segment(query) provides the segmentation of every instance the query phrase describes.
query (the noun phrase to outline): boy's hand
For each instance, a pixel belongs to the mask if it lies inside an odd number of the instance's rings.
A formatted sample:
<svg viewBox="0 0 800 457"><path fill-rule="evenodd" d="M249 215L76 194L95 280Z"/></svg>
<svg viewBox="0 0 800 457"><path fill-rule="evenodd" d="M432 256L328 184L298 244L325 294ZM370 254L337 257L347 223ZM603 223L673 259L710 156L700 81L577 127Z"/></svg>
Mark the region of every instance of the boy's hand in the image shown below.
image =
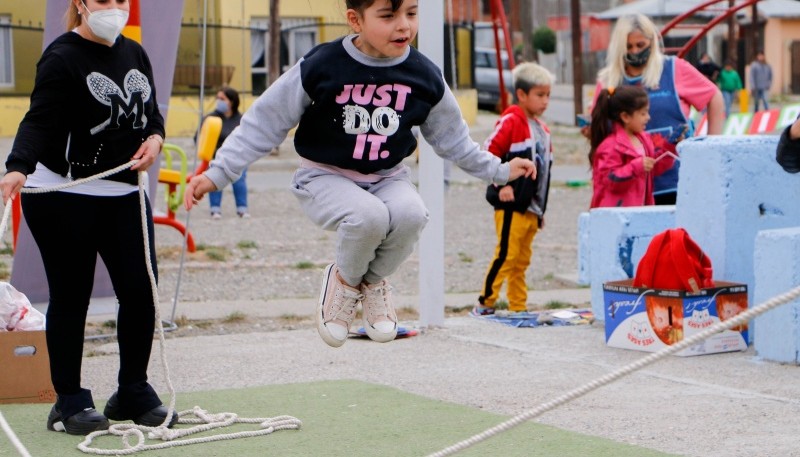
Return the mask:
<svg viewBox="0 0 800 457"><path fill-rule="evenodd" d="M203 195L211 191L217 190L216 187L211 180L204 175L193 176L188 183L184 192L184 205L186 210L189 210L202 199Z"/></svg>
<svg viewBox="0 0 800 457"><path fill-rule="evenodd" d="M510 166L509 182L522 176L529 177L532 179L536 179L536 174L537 172L535 164L530 160L517 157L508 162Z"/></svg>
<svg viewBox="0 0 800 457"><path fill-rule="evenodd" d="M514 195L512 186L506 185L501 188L498 194L499 198L501 202L515 202Z"/></svg>

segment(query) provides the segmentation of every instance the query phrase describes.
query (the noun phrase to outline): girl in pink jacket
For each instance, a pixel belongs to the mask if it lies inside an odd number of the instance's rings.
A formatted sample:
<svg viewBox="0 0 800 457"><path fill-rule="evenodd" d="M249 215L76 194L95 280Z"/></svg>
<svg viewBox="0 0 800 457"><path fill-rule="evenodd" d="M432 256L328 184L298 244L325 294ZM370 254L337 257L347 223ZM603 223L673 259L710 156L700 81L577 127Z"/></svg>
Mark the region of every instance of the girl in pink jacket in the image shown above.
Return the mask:
<svg viewBox="0 0 800 457"><path fill-rule="evenodd" d="M593 193L590 208L654 205L653 182L654 176L661 174L672 167L674 160L672 155L664 153L669 147L665 144L656 146L644 127L650 118L648 96L644 89L638 86L627 85L614 88L603 89L598 96L592 112L590 163L592 167L593 185Z"/></svg>

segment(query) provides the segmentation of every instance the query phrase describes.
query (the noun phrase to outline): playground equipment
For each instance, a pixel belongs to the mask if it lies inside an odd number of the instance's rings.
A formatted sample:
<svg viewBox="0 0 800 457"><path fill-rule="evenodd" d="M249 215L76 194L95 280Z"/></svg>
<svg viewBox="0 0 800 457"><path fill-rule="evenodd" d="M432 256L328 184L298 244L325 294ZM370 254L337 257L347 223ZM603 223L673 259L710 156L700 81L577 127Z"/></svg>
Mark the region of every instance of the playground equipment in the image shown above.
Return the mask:
<svg viewBox="0 0 800 457"><path fill-rule="evenodd" d="M187 183L192 177L204 173L213 157L222 127L222 119L215 116L208 116L203 123L197 141L197 157L200 162L191 174L187 174L187 157L183 149L173 144L164 144L163 150L166 167L159 170L158 181L167 185L166 196L167 211L166 215L153 215L154 223L168 225L178 230L186 239L187 250L194 253L196 249L192 234L188 233L185 225L177 220L175 212L183 200L184 191Z"/></svg>
<svg viewBox="0 0 800 457"><path fill-rule="evenodd" d="M491 7L492 25L494 33L494 39L497 63L498 79L500 98L499 107L499 111L502 112L509 106L508 94L503 75L504 68L503 55L507 55L508 69L513 71L515 64L514 57L508 25L507 19L505 13L502 0L491 0ZM503 41L506 47L505 53L501 51L499 34L502 29Z"/></svg>
<svg viewBox="0 0 800 457"><path fill-rule="evenodd" d="M661 32L662 38L672 30L691 28L696 30L700 26L700 31L697 33L681 47L665 48L664 52L668 54L674 54L681 58L685 56L692 47L712 29L718 24L734 15L740 10L746 7L755 5L759 0L744 0L739 3L729 7L720 7L719 3L724 2L729 4L729 0L710 0L700 4L695 7L676 17L664 26ZM690 24L683 22L687 19L693 17L697 12L714 13L717 15L704 24Z"/></svg>

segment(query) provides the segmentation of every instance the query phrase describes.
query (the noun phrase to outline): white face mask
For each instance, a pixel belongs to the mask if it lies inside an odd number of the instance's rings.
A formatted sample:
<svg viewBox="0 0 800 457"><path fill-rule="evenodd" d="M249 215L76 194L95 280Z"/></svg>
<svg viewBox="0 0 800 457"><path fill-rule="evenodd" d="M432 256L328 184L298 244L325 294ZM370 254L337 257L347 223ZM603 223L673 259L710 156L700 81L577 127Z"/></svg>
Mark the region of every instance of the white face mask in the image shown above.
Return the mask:
<svg viewBox="0 0 800 457"><path fill-rule="evenodd" d="M223 100L219 99L217 99L216 104L216 111L220 112L221 113L226 113L229 109L227 102Z"/></svg>
<svg viewBox="0 0 800 457"><path fill-rule="evenodd" d="M84 2L83 4L85 9L88 13L87 23L93 34L105 41L114 43L124 28L127 23L129 14L128 11L117 9L106 9L90 12Z"/></svg>

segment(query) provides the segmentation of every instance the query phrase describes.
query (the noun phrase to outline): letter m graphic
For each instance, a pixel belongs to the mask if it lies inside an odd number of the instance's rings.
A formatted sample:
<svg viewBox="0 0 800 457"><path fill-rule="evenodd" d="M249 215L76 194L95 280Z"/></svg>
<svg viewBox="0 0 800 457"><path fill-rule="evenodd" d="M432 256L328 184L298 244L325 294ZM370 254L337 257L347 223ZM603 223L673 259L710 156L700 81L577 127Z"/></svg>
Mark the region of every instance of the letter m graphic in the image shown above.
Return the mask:
<svg viewBox="0 0 800 457"><path fill-rule="evenodd" d="M119 128L119 116L123 115L127 118L134 116L132 127L138 129L143 129L148 121L144 113L144 105L151 97L151 88L147 77L137 70L133 69L126 74L123 85L124 91L111 79L102 74L94 72L89 74L86 78L88 89L97 100L104 105L110 107L110 114L108 119L91 129L92 136L107 128Z"/></svg>

